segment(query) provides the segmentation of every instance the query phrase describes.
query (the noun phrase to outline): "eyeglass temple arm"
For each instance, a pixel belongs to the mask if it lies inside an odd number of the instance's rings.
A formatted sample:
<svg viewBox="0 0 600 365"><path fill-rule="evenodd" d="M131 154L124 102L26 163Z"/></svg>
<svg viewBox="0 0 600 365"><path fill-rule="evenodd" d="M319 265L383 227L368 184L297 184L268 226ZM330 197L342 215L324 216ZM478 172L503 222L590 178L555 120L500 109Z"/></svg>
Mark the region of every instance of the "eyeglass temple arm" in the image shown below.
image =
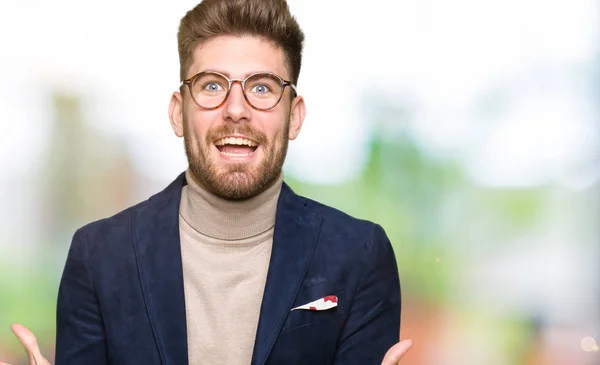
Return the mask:
<svg viewBox="0 0 600 365"><path fill-rule="evenodd" d="M298 95L297 89L295 85L290 82L286 82L288 81L284 82L284 86L290 86L296 95Z"/></svg>

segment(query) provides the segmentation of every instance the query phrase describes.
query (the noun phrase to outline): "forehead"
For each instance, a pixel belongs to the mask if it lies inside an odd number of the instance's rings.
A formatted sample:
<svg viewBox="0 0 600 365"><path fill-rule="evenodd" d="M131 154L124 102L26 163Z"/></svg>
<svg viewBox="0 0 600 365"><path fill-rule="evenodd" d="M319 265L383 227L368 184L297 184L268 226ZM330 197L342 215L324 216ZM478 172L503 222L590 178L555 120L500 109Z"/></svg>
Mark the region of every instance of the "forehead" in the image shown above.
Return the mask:
<svg viewBox="0 0 600 365"><path fill-rule="evenodd" d="M188 77L200 72L207 70L219 71L232 78L242 78L254 72L264 71L271 72L279 75L285 79L289 79L289 75L287 69L283 50L272 42L253 36L219 36L201 43L196 49L194 53L194 61L188 73Z"/></svg>

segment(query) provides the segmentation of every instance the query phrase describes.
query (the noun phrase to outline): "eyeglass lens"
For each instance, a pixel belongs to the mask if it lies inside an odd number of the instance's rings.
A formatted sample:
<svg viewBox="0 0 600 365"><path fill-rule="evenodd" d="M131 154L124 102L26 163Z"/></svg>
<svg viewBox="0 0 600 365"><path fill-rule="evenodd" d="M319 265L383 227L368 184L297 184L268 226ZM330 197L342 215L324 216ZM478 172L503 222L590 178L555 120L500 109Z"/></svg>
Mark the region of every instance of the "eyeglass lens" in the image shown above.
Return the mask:
<svg viewBox="0 0 600 365"><path fill-rule="evenodd" d="M275 76L270 74L265 73L253 75L246 79L243 91L248 102L257 109L268 109L273 107L277 104L281 97L282 91L282 81ZM195 79L191 86L194 99L201 107L208 108L214 108L220 105L227 96L229 84L228 80L224 76L214 73L207 72L199 75Z"/></svg>

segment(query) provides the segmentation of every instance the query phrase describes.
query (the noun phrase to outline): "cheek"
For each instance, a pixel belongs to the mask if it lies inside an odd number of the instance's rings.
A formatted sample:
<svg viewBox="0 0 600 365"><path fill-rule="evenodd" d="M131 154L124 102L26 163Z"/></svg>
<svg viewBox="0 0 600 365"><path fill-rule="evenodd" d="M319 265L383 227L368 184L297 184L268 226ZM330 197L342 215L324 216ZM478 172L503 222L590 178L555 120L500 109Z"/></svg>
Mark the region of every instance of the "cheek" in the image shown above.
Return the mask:
<svg viewBox="0 0 600 365"><path fill-rule="evenodd" d="M188 114L186 130L188 135L194 140L204 144L206 141L206 137L208 133L210 124L210 116L202 112L200 113L196 112L192 112Z"/></svg>
<svg viewBox="0 0 600 365"><path fill-rule="evenodd" d="M272 143L281 143L282 140L288 140L289 120L287 115L283 113L278 114L273 116L273 118L268 118L262 124L264 133Z"/></svg>

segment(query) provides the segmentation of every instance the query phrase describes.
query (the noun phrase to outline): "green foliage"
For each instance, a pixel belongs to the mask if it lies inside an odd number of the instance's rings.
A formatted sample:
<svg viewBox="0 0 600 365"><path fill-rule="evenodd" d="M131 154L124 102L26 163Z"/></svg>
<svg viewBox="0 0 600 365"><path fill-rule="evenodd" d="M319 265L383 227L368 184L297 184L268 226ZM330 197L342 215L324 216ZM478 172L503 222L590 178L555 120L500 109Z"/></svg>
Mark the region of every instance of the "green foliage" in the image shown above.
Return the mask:
<svg viewBox="0 0 600 365"><path fill-rule="evenodd" d="M0 343L8 349L19 354L22 350L20 344L10 330L10 326L14 323L21 323L31 329L36 335L41 348L52 348L54 343L56 298L58 286L58 277L47 273L56 271L53 265L45 264L37 265L31 262L26 265L6 262L0 266L0 313Z"/></svg>

